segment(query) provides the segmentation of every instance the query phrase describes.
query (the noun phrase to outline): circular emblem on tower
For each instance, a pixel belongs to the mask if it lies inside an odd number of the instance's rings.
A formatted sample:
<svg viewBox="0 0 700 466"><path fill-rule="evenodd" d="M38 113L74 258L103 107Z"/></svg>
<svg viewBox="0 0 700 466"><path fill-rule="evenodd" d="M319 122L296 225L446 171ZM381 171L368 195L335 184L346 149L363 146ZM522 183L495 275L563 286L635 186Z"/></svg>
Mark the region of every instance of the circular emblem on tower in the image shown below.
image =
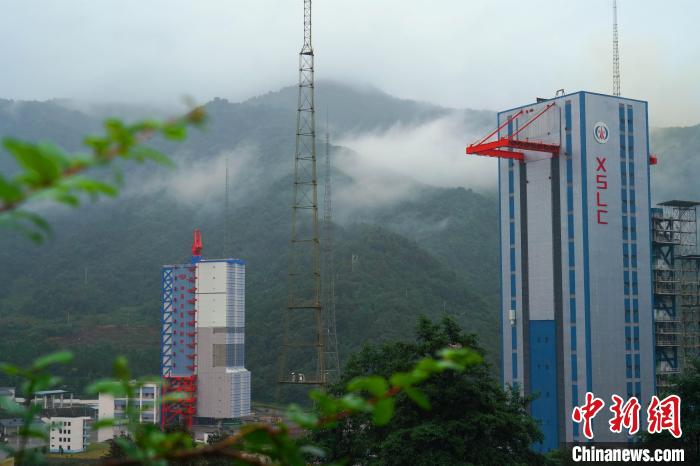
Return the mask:
<svg viewBox="0 0 700 466"><path fill-rule="evenodd" d="M593 128L593 131L595 139L598 143L603 144L607 142L609 138L609 130L606 124L602 122L596 122Z"/></svg>

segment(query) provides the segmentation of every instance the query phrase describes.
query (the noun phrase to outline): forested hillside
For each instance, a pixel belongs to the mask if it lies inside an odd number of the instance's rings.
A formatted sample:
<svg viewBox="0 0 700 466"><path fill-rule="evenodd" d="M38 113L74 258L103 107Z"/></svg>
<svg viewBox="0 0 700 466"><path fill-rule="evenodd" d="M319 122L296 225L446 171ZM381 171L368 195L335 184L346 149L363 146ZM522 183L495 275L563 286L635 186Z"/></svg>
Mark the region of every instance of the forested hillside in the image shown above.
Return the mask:
<svg viewBox="0 0 700 466"><path fill-rule="evenodd" d="M247 365L253 374L253 397L257 400L273 399L276 356L281 330L281 313L286 304L287 245L289 241L296 88L290 87L240 103L218 99L206 104L209 121L204 131L194 131L182 146L153 141L154 145L171 155L177 166L174 170L149 165L124 167L126 183L120 198L87 205L79 210L59 209L45 213L53 225L53 236L39 247L3 229L0 239L0 359L21 363L50 350L66 347L75 349L77 359L65 377L67 386L76 390L108 372L114 355L127 354L137 374L155 374L159 371L160 265L187 261L193 227L203 230L205 258L215 258L227 254L247 260ZM337 315L341 360L364 344L411 336L418 315L452 314L467 331L477 333L495 363L498 359L498 218L494 178L491 189L476 191L461 187L439 187L417 182L408 175L360 169L361 156L333 142L365 133L379 134L398 125L407 130L447 116L455 118L465 135L485 131L494 119L491 112L449 109L395 98L375 90L321 82L317 90L319 140L326 129L323 109L330 108L331 150L335 191L334 215L337 220L335 238ZM86 113L57 102L0 102L0 135L55 142L68 149L78 149L83 135L98 131L102 113ZM655 131L653 139L663 157L653 173L656 178L680 169L673 159L688 167L698 159L683 153L688 146L697 147L697 127ZM230 244L224 246L224 169L227 163L231 171ZM365 187L362 173L371 173L373 185L396 195L379 197ZM8 156L0 155L0 170L12 171ZM685 189L677 185L663 196L683 196ZM351 268L351 256L360 258Z"/></svg>
<svg viewBox="0 0 700 466"><path fill-rule="evenodd" d="M230 242L227 253L247 260L247 365L253 373L254 399L271 400L274 394L276 351L281 333L281 313L286 303L287 248L289 235L296 88L291 87L237 104L218 99L206 105L209 121L204 132L194 131L183 146L152 142L175 159L176 171L152 166L124 167L127 180L120 198L90 204L76 211L64 209L46 213L55 230L51 239L39 247L4 230L0 245L0 359L21 362L58 347L75 348L77 359L65 379L68 387L77 389L107 372L115 354L127 354L137 374L156 374L159 369L159 331L160 265L187 260L193 227L203 230L205 258L221 257L224 253L223 169L228 162L231 172ZM397 198L358 208L345 201L336 201L337 318L341 359L364 344L411 335L418 315L452 314L469 330L479 334L494 355L496 351L495 244L496 213L493 193L484 195L463 189L426 186L404 177L402 194ZM489 112L454 111L426 104L396 99L373 89L359 90L332 83L319 84L319 107L344 108L330 123L334 135L384 130L394 125L419 125L437 117L458 113L466 124L478 127L491 119ZM22 103L0 101L0 131L3 136L50 140L70 149L78 148L82 136L99 129L99 117L68 108L58 102ZM333 173L337 191L361 189L362 183L336 168ZM354 152L332 145L331 156L354 164ZM387 175L387 190L397 177ZM2 168L12 170L6 156ZM352 255L360 259L351 267Z"/></svg>

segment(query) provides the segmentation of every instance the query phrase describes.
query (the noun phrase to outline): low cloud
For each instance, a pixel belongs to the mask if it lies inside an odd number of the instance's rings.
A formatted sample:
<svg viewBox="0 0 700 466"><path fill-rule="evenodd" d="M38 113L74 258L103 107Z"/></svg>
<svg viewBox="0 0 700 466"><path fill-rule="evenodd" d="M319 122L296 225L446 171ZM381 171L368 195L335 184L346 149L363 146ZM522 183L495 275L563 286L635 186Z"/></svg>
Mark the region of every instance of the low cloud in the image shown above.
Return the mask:
<svg viewBox="0 0 700 466"><path fill-rule="evenodd" d="M258 150L255 146L243 145L202 160L196 159L193 155L181 153L173 158L177 160L175 170L160 170L160 176L149 178L146 182L130 181L123 195L137 197L155 195L168 196L180 203L191 205L200 205L203 209L214 201L221 201L224 197L226 184L226 169L228 165L229 179L229 198L232 206L245 196L249 196L251 190L261 187L258 181L262 178L262 168L256 163ZM221 206L220 202L216 202L216 206Z"/></svg>
<svg viewBox="0 0 700 466"><path fill-rule="evenodd" d="M465 128L464 116L458 110L446 117L440 118L419 126L397 125L384 132L344 135L338 143L356 153L354 158L341 158L339 162L340 168L360 181L371 181L383 172L390 172L416 181L415 183L443 187L463 187L478 190L491 189L495 186L496 174L496 161L489 159L465 155L465 147L481 135ZM403 186L395 186L400 190Z"/></svg>

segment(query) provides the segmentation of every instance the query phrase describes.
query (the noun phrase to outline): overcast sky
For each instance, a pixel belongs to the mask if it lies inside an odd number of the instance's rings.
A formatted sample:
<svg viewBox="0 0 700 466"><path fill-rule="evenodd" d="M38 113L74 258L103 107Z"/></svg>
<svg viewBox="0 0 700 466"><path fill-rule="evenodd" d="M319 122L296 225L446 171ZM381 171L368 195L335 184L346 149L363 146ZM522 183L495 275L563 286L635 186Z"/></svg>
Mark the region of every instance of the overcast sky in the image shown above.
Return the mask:
<svg viewBox="0 0 700 466"><path fill-rule="evenodd" d="M186 94L202 102L216 96L239 100L296 82L297 55L302 39L302 0L0 0L2 15L0 31L0 97L22 99L74 98L83 100L176 103ZM313 12L317 78L371 84L397 96L433 102L452 107L503 109L532 101L536 96L552 96L557 89L612 92L611 0L315 0ZM651 124L658 126L700 124L700 1L619 0L622 95L650 101Z"/></svg>

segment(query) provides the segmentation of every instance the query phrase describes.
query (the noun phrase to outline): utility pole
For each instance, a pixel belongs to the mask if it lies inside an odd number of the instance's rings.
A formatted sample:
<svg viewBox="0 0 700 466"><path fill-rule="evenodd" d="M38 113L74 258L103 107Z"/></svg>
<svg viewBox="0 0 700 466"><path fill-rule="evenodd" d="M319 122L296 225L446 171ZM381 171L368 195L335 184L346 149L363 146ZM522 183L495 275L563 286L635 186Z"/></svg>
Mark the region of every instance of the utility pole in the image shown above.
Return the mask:
<svg viewBox="0 0 700 466"><path fill-rule="evenodd" d="M321 300L320 248L318 216L314 84L314 53L312 45L311 22L311 0L303 0L304 14L303 20L304 34L303 45L299 54L299 74L297 115L291 236L288 281L288 303L283 319L283 336L278 367L278 399L283 384L293 384L326 386L327 378L324 354L326 349L324 316Z"/></svg>
<svg viewBox="0 0 700 466"><path fill-rule="evenodd" d="M620 96L620 80L619 57L618 29L617 14L617 1L613 0L613 96Z"/></svg>

